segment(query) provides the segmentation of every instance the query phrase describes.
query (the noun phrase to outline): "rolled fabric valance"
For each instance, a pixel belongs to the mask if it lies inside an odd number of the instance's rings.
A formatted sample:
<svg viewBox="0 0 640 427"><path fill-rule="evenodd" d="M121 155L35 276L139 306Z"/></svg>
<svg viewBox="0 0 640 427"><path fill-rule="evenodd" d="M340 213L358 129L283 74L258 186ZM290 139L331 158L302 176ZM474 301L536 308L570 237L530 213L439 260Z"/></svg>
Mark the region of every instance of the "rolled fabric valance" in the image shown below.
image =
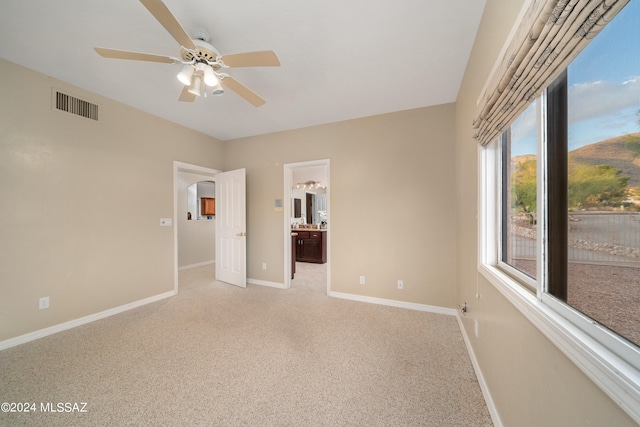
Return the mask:
<svg viewBox="0 0 640 427"><path fill-rule="evenodd" d="M584 48L617 14L630 0L531 0L526 7L527 8L500 61L490 77L480 98L479 108L472 126L477 130L473 137L483 146L488 144L507 128L528 106L570 63Z"/></svg>

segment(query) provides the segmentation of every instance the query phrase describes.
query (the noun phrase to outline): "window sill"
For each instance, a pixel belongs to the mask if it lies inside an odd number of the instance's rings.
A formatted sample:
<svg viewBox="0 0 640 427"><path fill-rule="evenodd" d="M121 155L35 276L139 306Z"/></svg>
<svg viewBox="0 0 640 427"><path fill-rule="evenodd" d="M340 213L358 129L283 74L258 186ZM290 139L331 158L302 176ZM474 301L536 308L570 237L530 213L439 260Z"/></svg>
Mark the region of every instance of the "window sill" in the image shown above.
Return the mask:
<svg viewBox="0 0 640 427"><path fill-rule="evenodd" d="M493 266L481 264L477 270L555 345L630 416L640 424L640 371L627 363L618 356L563 317L541 301L534 295L517 283L509 276Z"/></svg>

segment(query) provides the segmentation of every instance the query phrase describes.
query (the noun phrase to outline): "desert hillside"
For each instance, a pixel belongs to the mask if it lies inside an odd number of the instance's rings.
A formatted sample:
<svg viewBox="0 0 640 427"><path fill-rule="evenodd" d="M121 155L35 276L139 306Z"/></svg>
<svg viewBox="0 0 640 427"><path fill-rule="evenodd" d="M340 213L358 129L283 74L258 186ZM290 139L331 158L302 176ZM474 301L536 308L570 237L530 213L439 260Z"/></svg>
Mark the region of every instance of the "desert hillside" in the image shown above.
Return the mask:
<svg viewBox="0 0 640 427"><path fill-rule="evenodd" d="M640 156L630 148L629 143L631 140L640 147L640 132L632 134L626 135L609 139L596 143L588 145L572 151L570 155L573 160L580 163L586 163L592 165L597 165L606 164L622 171L622 175L630 178L629 187L640 187Z"/></svg>

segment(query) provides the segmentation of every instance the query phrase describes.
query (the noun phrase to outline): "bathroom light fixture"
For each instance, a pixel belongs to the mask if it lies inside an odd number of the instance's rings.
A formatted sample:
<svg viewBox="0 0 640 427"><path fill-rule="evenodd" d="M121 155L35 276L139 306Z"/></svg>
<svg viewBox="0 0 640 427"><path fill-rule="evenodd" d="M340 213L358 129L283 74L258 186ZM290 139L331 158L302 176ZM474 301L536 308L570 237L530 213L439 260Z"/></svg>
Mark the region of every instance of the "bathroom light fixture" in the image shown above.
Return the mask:
<svg viewBox="0 0 640 427"><path fill-rule="evenodd" d="M295 188L300 189L313 189L326 188L326 186L322 186L320 181L314 181L310 180L303 183L297 183L295 187Z"/></svg>

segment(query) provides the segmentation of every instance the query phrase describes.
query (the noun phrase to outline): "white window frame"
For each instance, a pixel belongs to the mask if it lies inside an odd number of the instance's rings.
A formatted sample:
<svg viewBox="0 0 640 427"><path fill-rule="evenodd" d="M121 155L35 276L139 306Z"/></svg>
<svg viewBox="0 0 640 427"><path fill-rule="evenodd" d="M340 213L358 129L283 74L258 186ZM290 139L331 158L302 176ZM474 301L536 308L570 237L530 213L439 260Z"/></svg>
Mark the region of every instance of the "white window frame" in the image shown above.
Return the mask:
<svg viewBox="0 0 640 427"><path fill-rule="evenodd" d="M544 214L546 206L543 186L537 185L536 203L537 207L536 212L537 233L536 250L537 257L536 268L536 278L531 277L509 264L503 261L501 256L503 239L502 232L502 189L503 185L502 180L502 135L491 145L497 145L496 156L496 176L496 186L498 206L496 218L497 241L498 239L496 257L498 266L517 281L539 297L545 278L543 261L546 251L546 218ZM537 133L536 172L536 180L545 175L546 151L542 139L544 132L546 105L543 96L537 99L536 118Z"/></svg>
<svg viewBox="0 0 640 427"><path fill-rule="evenodd" d="M546 268L543 261L547 259L546 214L547 209L546 186L540 184L546 181L546 131L539 132L537 153L538 181L537 219L538 223L538 266L534 293L519 280L512 267L503 268L500 261L501 199L501 149L500 138L485 147L478 147L478 213L478 271L553 343L628 414L640 424L640 351L634 346L565 303L545 292L547 288ZM539 125L544 131L546 114L546 98L544 94L539 100Z"/></svg>

